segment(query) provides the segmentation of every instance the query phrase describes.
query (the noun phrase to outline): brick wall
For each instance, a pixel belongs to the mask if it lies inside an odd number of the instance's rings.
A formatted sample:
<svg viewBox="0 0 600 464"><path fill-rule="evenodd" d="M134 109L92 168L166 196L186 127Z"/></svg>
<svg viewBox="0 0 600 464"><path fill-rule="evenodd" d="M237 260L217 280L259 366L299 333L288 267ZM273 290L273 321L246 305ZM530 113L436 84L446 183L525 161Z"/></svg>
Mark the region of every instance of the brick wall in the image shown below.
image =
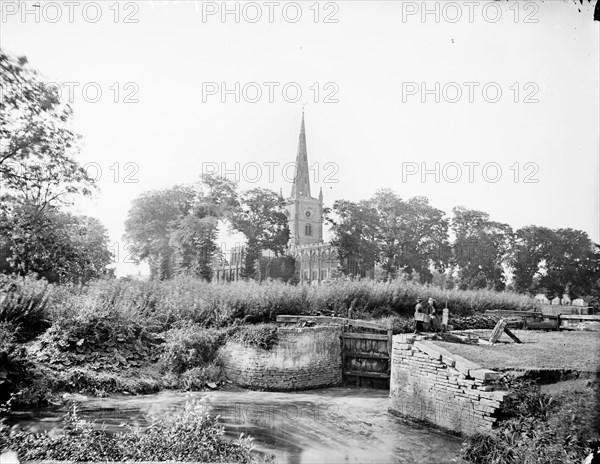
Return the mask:
<svg viewBox="0 0 600 464"><path fill-rule="evenodd" d="M419 340L418 336L402 334L393 337L393 345L390 387L390 412L402 416L431 424L443 429L464 435L491 429L497 420L495 415L508 392L501 391L497 381L501 378L499 373L486 369L459 356L453 354L429 341Z"/></svg>
<svg viewBox="0 0 600 464"><path fill-rule="evenodd" d="M238 385L249 388L272 390L296 390L338 385L342 380L340 331L340 326L321 326L319 327L289 328L278 328L278 343L268 351L258 347L244 345L230 341L219 351L227 377Z"/></svg>

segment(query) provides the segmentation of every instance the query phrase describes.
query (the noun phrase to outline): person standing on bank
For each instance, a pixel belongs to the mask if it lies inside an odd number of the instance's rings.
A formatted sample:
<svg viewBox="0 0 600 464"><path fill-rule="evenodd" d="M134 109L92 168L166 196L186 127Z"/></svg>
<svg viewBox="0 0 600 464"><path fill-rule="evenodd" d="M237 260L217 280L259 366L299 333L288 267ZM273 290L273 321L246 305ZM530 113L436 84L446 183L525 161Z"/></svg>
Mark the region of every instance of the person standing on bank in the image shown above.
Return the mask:
<svg viewBox="0 0 600 464"><path fill-rule="evenodd" d="M424 331L424 324L427 315L425 306L423 303L423 298L419 297L417 299L417 304L415 307L415 311L414 315L415 325L414 333L416 333Z"/></svg>
<svg viewBox="0 0 600 464"><path fill-rule="evenodd" d="M437 308L436 301L430 297L428 301L428 312L431 318L431 323L432 329L436 332L440 332L442 329L442 317L441 310Z"/></svg>

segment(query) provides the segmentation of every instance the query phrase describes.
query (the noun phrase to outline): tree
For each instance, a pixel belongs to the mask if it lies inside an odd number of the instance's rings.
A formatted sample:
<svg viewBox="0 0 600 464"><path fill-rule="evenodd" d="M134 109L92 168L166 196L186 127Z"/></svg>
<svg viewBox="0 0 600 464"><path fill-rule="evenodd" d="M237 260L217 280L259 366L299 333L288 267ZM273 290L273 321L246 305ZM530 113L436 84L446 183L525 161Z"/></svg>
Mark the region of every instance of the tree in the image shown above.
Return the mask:
<svg viewBox="0 0 600 464"><path fill-rule="evenodd" d="M376 264L381 264L381 278L388 279L397 277L400 272L410 275L415 271L422 282L430 282L432 278L431 267L444 271L449 253L449 248L447 234L448 224L442 211L432 207L424 197L417 197L405 201L388 188L377 192L373 198L359 202L336 201L332 210L335 215L328 218L334 233L333 243L338 249L341 258L347 258L352 256L359 257L364 267L369 268Z"/></svg>
<svg viewBox="0 0 600 464"><path fill-rule="evenodd" d="M34 272L51 281L83 283L93 278L112 275L112 271L106 267L111 263L111 255L108 249L108 234L104 226L95 218L74 215L60 211L58 207L49 207L44 214L40 214L38 206L25 203L17 203L9 205L4 204L0 211L0 248L5 258L3 272L15 272L22 276Z"/></svg>
<svg viewBox="0 0 600 464"><path fill-rule="evenodd" d="M458 269L459 289L487 288L500 291L505 289L504 265L511 246L512 230L509 225L489 220L489 214L481 211L470 210L460 206L453 208L454 216L451 223L451 227L455 235L454 248L454 262Z"/></svg>
<svg viewBox="0 0 600 464"><path fill-rule="evenodd" d="M535 294L538 291L544 263L550 252L554 238L554 232L548 228L535 226L527 226L516 231L513 243L510 252L509 263L513 272L513 283L515 291L525 293Z"/></svg>
<svg viewBox="0 0 600 464"><path fill-rule="evenodd" d="M73 114L71 107L61 100L57 89L44 82L39 73L28 66L26 58L15 59L0 49L0 86L2 93L2 103L0 107L0 184L3 190L4 201L15 196L25 199L29 204L36 205L40 211L57 201L68 202L73 194L90 194L93 187L92 181L85 171L73 157L78 151L78 142L81 137L70 129L70 124Z"/></svg>
<svg viewBox="0 0 600 464"><path fill-rule="evenodd" d="M377 212L369 201L363 200L358 203L344 200L336 200L331 210L327 210L325 217L331 228L333 235L331 242L336 248L341 263L346 263L353 259L357 259L361 270L371 269L378 260L379 251L377 240ZM342 272L348 274L350 270L342 266Z"/></svg>
<svg viewBox="0 0 600 464"><path fill-rule="evenodd" d="M78 150L79 136L69 128L73 114L69 105L61 101L58 89L49 86L38 72L28 67L26 58L13 58L0 49L0 88L2 95L0 110L0 226L3 233L0 243L1 268L5 271L21 273L36 272L57 281L84 281L94 277L107 274L106 266L110 261L106 231L99 222L91 218L71 215L60 211L60 205L71 202L74 195L89 195L93 187L92 181L74 157Z"/></svg>
<svg viewBox="0 0 600 464"><path fill-rule="evenodd" d="M533 293L544 292L551 299L556 296L562 297L565 292L572 298L592 295L600 279L600 254L597 247L585 232L568 228L564 229L552 229L535 226L528 226L517 230L510 255L510 264L513 270L515 291Z"/></svg>
<svg viewBox="0 0 600 464"><path fill-rule="evenodd" d="M285 200L276 193L270 190L261 188L256 188L241 193L239 200L239 206L230 216L231 225L232 229L242 233L247 241L242 272L242 277L249 278L254 278L256 274L256 262L260 258L262 250L271 250L278 256L283 254L289 240L289 231L285 214Z"/></svg>
<svg viewBox="0 0 600 464"><path fill-rule="evenodd" d="M134 201L125 224L125 238L130 244L132 255L137 261L147 260L150 266L151 277L157 279L167 279L179 273L185 273L212 280L212 264L215 256L219 222L230 219L238 209L237 187L234 183L226 179L206 175L198 188L190 186L176 186L167 190L146 192Z"/></svg>
<svg viewBox="0 0 600 464"><path fill-rule="evenodd" d="M548 247L545 259L546 272L540 278L539 287L545 291L548 297L561 296L566 292L572 299L592 294L595 286L600 278L600 254L596 245L590 240L588 234L582 231L567 228L553 230L551 246Z"/></svg>
<svg viewBox="0 0 600 464"><path fill-rule="evenodd" d="M134 200L125 223L125 239L129 242L132 255L137 261L147 260L149 264L152 278L159 279L167 279L172 277L174 273L173 252L171 245L171 236L178 228L181 222L191 211L197 194L192 187L176 186L170 189L159 191L146 192L140 197Z"/></svg>
<svg viewBox="0 0 600 464"><path fill-rule="evenodd" d="M450 255L448 240L448 222L444 217L444 212L431 206L427 198L423 197L415 197L405 201L390 190L379 190L371 200L378 214L378 235L380 261L389 278L396 277L398 270L410 276L414 270L418 273L421 282L431 282L433 275L430 270L432 266L440 272L444 271Z"/></svg>

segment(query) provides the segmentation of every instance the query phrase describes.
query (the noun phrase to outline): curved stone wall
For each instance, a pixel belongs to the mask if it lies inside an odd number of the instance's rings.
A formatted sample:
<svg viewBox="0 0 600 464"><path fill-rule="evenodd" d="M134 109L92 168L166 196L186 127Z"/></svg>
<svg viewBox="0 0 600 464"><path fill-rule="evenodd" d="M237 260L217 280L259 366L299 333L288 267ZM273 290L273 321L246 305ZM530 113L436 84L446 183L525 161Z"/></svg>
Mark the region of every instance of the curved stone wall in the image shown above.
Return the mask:
<svg viewBox="0 0 600 464"><path fill-rule="evenodd" d="M338 326L322 326L318 327L291 328L285 327L278 328L278 343L269 350L253 346L248 346L230 341L219 351L227 377L236 384L248 388L278 391L285 390L297 390L339 385L342 379L341 350L340 336L342 329Z"/></svg>

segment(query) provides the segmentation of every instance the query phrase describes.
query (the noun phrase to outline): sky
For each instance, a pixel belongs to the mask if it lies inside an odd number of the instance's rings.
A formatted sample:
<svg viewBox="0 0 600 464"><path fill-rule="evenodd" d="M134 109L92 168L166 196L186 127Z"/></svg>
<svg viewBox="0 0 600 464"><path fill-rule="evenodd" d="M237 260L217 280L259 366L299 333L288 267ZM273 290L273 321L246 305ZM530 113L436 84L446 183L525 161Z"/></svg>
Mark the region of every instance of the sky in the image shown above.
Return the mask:
<svg viewBox="0 0 600 464"><path fill-rule="evenodd" d="M322 188L326 207L338 199L357 201L371 197L380 188L390 188L405 199L422 194L451 217L452 208L459 205L488 212L493 220L508 223L515 229L528 225L585 230L593 241L600 242L599 167L599 23L593 21L593 5L570 1L520 2L305 1L241 2L172 1L22 2L1 0L0 47L17 56L23 55L73 103L75 128L83 135L79 157L101 189L93 198L77 201L75 211L99 218L109 230L118 276L138 272L123 242L124 222L133 199L147 191L198 182L202 173L212 172L239 180L241 188L264 187L290 194L301 116L304 108L313 197ZM224 232L219 241L233 243Z"/></svg>

